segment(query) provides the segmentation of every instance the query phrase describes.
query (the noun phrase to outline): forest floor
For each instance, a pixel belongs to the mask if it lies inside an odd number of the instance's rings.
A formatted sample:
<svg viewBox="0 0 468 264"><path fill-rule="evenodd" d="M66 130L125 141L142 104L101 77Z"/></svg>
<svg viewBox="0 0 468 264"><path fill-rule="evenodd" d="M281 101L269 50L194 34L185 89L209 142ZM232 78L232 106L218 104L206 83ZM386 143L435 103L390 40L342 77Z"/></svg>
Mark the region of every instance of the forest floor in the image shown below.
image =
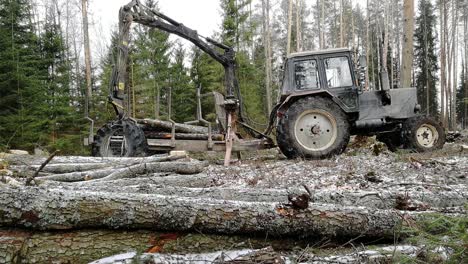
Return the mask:
<svg viewBox="0 0 468 264"><path fill-rule="evenodd" d="M466 215L468 208L468 133L464 132L455 142L447 143L442 150L429 153L391 152L373 139L354 139L344 154L329 159L308 161L282 159L275 150L245 154L242 160L236 161L229 167L220 166L216 155L191 155L198 160L208 160L209 164L199 173L184 176L169 172L140 178L114 180L99 187L89 185L77 187L77 183L60 183L49 181L38 181L38 189L97 192L131 192L171 197L206 198L222 201L237 201L261 203L275 203L279 205L291 206L290 198L306 194L310 196L310 206L327 204L347 208L360 208L369 211L395 211L410 223L393 230L395 236L382 238L357 235L353 237L318 235L269 236L268 233L227 235L206 233L202 231L181 232L177 230L169 230L176 233L127 228L123 230L89 229L56 230L40 231L19 225L0 223L0 263L84 263L117 254L121 254L94 263L209 263L213 262L238 263L388 263L398 262L413 263L457 262L468 258L468 221ZM16 176L15 167L27 164L38 164L36 156L11 156L0 158L4 171L12 171L14 176L1 176L0 193L7 188L24 188L24 179ZM425 216L409 220L405 217L407 212ZM0 209L0 218L8 215Z"/></svg>

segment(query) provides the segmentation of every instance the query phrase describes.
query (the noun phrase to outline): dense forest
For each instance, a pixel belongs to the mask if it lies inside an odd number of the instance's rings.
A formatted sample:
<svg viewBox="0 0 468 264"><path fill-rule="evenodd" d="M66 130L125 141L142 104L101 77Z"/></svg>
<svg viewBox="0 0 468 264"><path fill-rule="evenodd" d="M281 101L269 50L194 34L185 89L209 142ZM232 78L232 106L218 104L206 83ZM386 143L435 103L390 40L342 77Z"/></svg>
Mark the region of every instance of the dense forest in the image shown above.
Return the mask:
<svg viewBox="0 0 468 264"><path fill-rule="evenodd" d="M237 53L237 74L244 103L243 108L249 122L261 129L265 124L268 114L277 100L283 59L286 55L293 52L342 47L353 49L358 54L366 56L368 68L367 89L380 89L378 73L384 67L390 74L392 88L415 86L418 90L418 97L423 113L438 117L447 129L454 130L468 127L468 3L462 0L370 0L364 1L342 0L218 0L223 23L212 38L234 47ZM89 132L89 118L95 120L95 128L114 118L113 110L107 105L108 85L117 50L117 32L114 33L105 56L100 59L91 57L90 43L97 40L89 38L88 27L97 26L89 22L88 0L0 0L0 148L45 149L50 150L61 149L63 153L85 153L89 150L81 144ZM132 31L129 57L127 90L129 97L128 110L133 117L166 118L170 111L175 122L183 122L195 119L196 89L200 88L203 94L213 91L223 92L223 69L219 64L197 48L188 48L179 41L171 38L164 32L135 25ZM213 100L208 96L203 98L203 111L207 120L214 121ZM147 0L145 5L158 9L157 0ZM168 98L172 98L172 108L168 109ZM178 14L167 14L176 19Z"/></svg>

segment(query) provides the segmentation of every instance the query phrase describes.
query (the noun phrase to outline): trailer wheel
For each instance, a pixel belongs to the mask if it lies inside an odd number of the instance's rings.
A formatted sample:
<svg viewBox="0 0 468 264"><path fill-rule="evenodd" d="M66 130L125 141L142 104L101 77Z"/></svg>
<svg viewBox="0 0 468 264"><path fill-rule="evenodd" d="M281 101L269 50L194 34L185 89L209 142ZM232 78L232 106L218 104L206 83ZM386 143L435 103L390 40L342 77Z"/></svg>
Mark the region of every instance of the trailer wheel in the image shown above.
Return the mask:
<svg viewBox="0 0 468 264"><path fill-rule="evenodd" d="M98 130L94 138L94 143L92 149L92 156L111 157L126 157L145 156L147 151L147 142L143 131L133 120L119 120L108 123Z"/></svg>
<svg viewBox="0 0 468 264"><path fill-rule="evenodd" d="M290 106L283 117L279 121L277 129L277 143L283 154L289 158L296 158L317 159L326 158L344 151L350 139L349 124L346 115L339 106L329 99L321 97L306 97L298 100Z"/></svg>
<svg viewBox="0 0 468 264"><path fill-rule="evenodd" d="M441 149L445 143L445 133L443 127L437 122L433 119L425 116L420 116L422 117L411 118L405 121L404 126L405 140L407 147L415 151L420 152L425 152L432 151L437 149Z"/></svg>

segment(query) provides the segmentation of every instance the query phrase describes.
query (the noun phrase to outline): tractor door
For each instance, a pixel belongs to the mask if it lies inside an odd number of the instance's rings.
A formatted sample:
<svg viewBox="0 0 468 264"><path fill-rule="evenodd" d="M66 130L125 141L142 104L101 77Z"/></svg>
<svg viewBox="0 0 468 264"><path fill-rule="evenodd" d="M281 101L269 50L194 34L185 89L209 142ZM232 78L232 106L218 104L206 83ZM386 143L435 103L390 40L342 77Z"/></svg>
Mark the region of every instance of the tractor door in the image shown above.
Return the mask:
<svg viewBox="0 0 468 264"><path fill-rule="evenodd" d="M358 111L359 107L358 102L358 88L356 84L355 78L350 59L348 54L341 54L325 55L321 57L322 84L334 97L334 101L338 103L342 107L345 112L353 112Z"/></svg>

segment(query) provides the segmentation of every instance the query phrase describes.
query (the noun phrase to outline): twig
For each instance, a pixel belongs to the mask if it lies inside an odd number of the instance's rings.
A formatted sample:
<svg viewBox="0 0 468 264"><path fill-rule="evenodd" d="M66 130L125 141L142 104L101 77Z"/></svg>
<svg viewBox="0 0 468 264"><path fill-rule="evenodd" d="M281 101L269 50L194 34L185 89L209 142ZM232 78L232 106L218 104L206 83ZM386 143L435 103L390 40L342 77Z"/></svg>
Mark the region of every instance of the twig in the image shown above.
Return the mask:
<svg viewBox="0 0 468 264"><path fill-rule="evenodd" d="M60 150L56 150L48 157L46 161L45 160L32 176L28 177L26 181L26 186L29 186L33 180L37 177L41 170L60 152Z"/></svg>

